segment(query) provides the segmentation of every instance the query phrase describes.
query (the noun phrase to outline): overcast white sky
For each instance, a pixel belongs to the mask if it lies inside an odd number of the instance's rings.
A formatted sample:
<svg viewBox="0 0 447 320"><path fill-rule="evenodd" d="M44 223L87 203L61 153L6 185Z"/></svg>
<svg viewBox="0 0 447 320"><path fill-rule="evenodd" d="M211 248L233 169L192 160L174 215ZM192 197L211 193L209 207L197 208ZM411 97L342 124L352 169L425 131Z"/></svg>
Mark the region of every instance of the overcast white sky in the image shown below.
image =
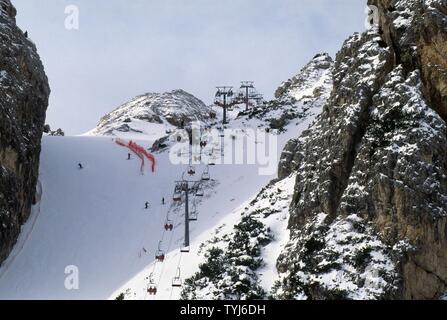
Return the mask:
<svg viewBox="0 0 447 320"><path fill-rule="evenodd" d="M137 95L147 92L163 92L181 88L199 97L207 104L212 103L216 85L238 85L240 80L254 80L260 92L270 99L281 82L291 77L317 53L327 52L334 56L347 36L364 29L366 0L106 0L12 0L18 11L17 21L21 28L28 31L31 39L36 43L50 81L52 92L46 121L54 127L61 127L69 134L80 134L93 128L101 116ZM76 31L67 31L64 26L66 5L78 5L80 12L80 29Z"/></svg>

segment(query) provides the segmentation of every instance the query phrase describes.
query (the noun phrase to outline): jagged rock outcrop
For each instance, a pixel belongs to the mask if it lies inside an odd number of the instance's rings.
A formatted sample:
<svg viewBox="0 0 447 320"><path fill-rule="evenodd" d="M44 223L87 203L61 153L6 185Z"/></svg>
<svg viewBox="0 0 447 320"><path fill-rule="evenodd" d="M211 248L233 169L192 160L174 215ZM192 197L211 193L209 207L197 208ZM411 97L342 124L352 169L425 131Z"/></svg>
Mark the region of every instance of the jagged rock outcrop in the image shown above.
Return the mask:
<svg viewBox="0 0 447 320"><path fill-rule="evenodd" d="M0 0L0 263L7 257L19 234L21 226L29 216L35 192L38 174L41 140L50 90L46 76L35 46L15 24L16 10L9 0Z"/></svg>
<svg viewBox="0 0 447 320"><path fill-rule="evenodd" d="M190 94L182 90L172 90L174 91L163 93L149 93L139 96L124 104L102 118L96 128L89 133L95 135L114 135L125 132L144 133L148 124L162 124L178 127L192 121L199 121L206 122L210 119L211 108L205 105L201 100Z"/></svg>
<svg viewBox="0 0 447 320"><path fill-rule="evenodd" d="M276 90L275 95L281 105L289 104L293 105L295 101L299 101L305 106L312 107L316 105L320 107L326 103L333 88L333 78L332 74L334 66L334 61L327 53L318 54L294 77L282 83L280 87ZM292 168L290 164L295 154L295 149L297 141L293 139L289 141L282 155L281 161L278 169L280 177L286 177L291 174Z"/></svg>
<svg viewBox="0 0 447 320"><path fill-rule="evenodd" d="M297 123L306 118L313 118L321 113L322 107L329 97L332 89L332 70L334 63L331 57L327 53L317 55L306 65L301 69L299 73L292 78L282 83L275 92L275 99L264 103L247 111L243 111L239 113L238 118L244 118L246 122L254 118L263 121L258 127L266 126L271 129L277 130L282 133L291 122L298 120Z"/></svg>
<svg viewBox="0 0 447 320"><path fill-rule="evenodd" d="M322 53L316 55L307 65L303 67L297 75L281 84L275 92L275 98L279 100L286 99L291 97L297 100L301 100L306 97L312 97L314 98L324 94L328 87L331 88L332 77L331 74L334 62L328 53Z"/></svg>
<svg viewBox="0 0 447 320"><path fill-rule="evenodd" d="M385 298L434 299L441 297L447 290L447 184L446 67L447 5L445 1L429 0L376 1L369 2L379 8L380 21L378 26L362 34L356 34L346 41L337 56L333 73L334 89L318 122L300 137L287 144L280 165L280 173L282 177L293 171L298 172L290 219L291 239L278 261L278 269L282 274L276 297L283 298L305 297L311 299L350 298L381 299ZM378 254L373 247L365 242L362 246L366 251L361 268L356 271L350 258L356 249L354 229L366 237L380 241L385 252ZM357 226L341 232L344 248L330 242L327 235L340 224L352 225L353 216ZM368 280L359 276L385 258L388 267ZM310 247L312 252L306 255L306 264L300 258ZM346 285L346 278L354 285Z"/></svg>

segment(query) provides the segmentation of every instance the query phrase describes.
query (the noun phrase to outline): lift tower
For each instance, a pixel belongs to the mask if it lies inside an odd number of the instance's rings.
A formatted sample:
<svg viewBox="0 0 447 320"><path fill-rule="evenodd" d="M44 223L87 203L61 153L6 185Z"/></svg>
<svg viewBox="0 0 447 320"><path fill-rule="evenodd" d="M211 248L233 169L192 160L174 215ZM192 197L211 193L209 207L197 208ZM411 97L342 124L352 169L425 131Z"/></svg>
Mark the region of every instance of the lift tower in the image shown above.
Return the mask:
<svg viewBox="0 0 447 320"><path fill-rule="evenodd" d="M183 184L183 189L185 193L185 241L184 245L186 249L190 247L190 240L189 221L189 183L188 181L184 181Z"/></svg>
<svg viewBox="0 0 447 320"><path fill-rule="evenodd" d="M223 123L224 125L228 123L227 120L227 109L235 104L232 99L234 94L233 91L233 87L223 86L219 86L221 87L217 87L217 92L215 96L215 105L219 106L223 108Z"/></svg>
<svg viewBox="0 0 447 320"><path fill-rule="evenodd" d="M250 90L254 90L254 81L243 81L242 80L240 89L243 90L245 89L245 96L244 101L246 105L246 111L250 110L249 109L249 101L251 97L250 96Z"/></svg>

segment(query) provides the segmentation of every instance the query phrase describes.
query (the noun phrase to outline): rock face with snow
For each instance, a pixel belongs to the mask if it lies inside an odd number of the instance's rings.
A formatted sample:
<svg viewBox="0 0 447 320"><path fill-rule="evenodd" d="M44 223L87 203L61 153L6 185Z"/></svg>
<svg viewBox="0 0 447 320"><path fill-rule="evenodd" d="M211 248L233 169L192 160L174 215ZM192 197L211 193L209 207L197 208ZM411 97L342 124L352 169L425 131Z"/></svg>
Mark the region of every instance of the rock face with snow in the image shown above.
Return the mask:
<svg viewBox="0 0 447 320"><path fill-rule="evenodd" d="M376 0L369 2L379 8L380 24L369 31L349 37L337 56L334 68L334 89L318 122L300 137L291 141L284 151L280 166L281 178L295 171L297 176L289 226L291 233L290 241L277 262L281 277L276 288L276 297L283 298L329 299L334 298L374 299L394 298L415 299L437 299L447 291L447 130L446 122L447 54L447 5L445 1L429 0L411 0L403 1Z"/></svg>
<svg viewBox="0 0 447 320"><path fill-rule="evenodd" d="M173 90L175 91L164 93L148 93L137 97L108 114L101 119L98 125L91 133L97 135L112 135L124 132L129 132L144 133L146 124L163 124L178 127L183 123L185 124L192 121L199 121L206 122L210 116L211 109L200 100L192 95L182 90Z"/></svg>
<svg viewBox="0 0 447 320"><path fill-rule="evenodd" d="M9 0L0 0L0 263L7 257L17 238L22 224L26 221L30 213L38 177L40 146L50 88L35 46L15 24L16 10Z"/></svg>
<svg viewBox="0 0 447 320"><path fill-rule="evenodd" d="M302 119L316 116L321 112L321 108L329 97L332 89L332 72L334 64L332 58L326 53L316 55L296 76L282 83L275 93L275 99L267 102L262 105L249 110L240 112L239 117L246 117L247 122L254 118L263 121L272 129L281 131L295 119ZM284 173L284 176L289 175Z"/></svg>
<svg viewBox="0 0 447 320"><path fill-rule="evenodd" d="M282 83L275 93L275 97L280 100L282 99L293 98L296 100L301 100L304 98L314 98L322 95L326 92L328 87L331 89L333 61L332 59L328 54L324 53L315 56L296 76Z"/></svg>

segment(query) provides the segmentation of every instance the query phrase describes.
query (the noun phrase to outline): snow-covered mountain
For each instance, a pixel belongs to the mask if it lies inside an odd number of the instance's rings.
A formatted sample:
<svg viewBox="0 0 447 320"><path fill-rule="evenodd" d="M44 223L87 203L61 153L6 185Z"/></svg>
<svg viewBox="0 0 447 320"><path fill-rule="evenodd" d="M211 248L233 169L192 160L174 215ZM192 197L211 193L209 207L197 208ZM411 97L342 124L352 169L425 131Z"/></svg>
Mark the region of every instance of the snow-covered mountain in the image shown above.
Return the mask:
<svg viewBox="0 0 447 320"><path fill-rule="evenodd" d="M115 299L436 299L447 297L447 124L447 62L447 5L444 0L384 0L369 0L378 10L378 25L346 39L334 62L327 54L319 54L296 75L278 88L275 99L247 111L236 106L228 111L228 124L222 125L222 111L214 110L216 118L208 121L211 109L192 96L179 90L164 94L149 94L138 97L104 117L98 127L82 137L44 137L38 187L31 215L9 257L0 267L0 298ZM177 188L179 182L189 193L190 225L190 246L184 251L186 198ZM174 130L188 121L206 122L198 131ZM200 133L201 148L190 147L188 133ZM177 158L190 160L182 164L175 163ZM259 173L272 165L277 170ZM185 179L193 180L186 187Z"/></svg>
<svg viewBox="0 0 447 320"><path fill-rule="evenodd" d="M142 176L138 158L127 159L129 150L116 143L117 136L122 139L139 138L135 141L147 150L156 140L165 136L166 132L158 127L172 121L175 126L179 123L169 117L176 113L185 111L185 117L191 115L182 108L187 96L195 119L206 121L208 108L183 92L176 91L171 94L141 96L104 118L101 125L89 135L78 137L44 137L40 169L41 201L34 207L31 218L23 228L20 238L11 255L0 269L0 298L9 299L13 298L114 299L122 293L125 299L178 299L182 291L172 287L172 280L180 270L183 281L195 275L216 233L231 236L246 219L241 215L254 199L273 197L282 187L275 210L269 217L255 216L257 210L250 210L251 219L259 219L266 229L270 228L271 242L262 242L262 258L269 266L253 270L255 279L263 282L259 285L268 293L276 275L274 266L282 244L286 241L287 204L290 199L292 178L266 189L265 194L256 196L260 190L278 176L275 169L269 175L260 175L258 170L266 164L218 164L222 157L222 142L225 149L240 139L247 139L255 142L258 147L264 144L261 135L270 126L271 120L282 116L284 110L294 109L294 114L278 133L270 132L277 142L270 155L274 169L286 142L308 128L321 111L324 99L319 95L319 103L305 103L296 101L292 104L271 102L244 115L239 108L229 111L227 129L234 129L226 138L207 138L208 144L201 154L210 154L215 166L208 166L204 163L195 166L196 174L192 179L200 180L203 172L208 169L212 180L203 183L204 196L193 195L189 205L198 213L198 220L191 223L191 240L190 253L180 253L184 237L184 204L171 201L176 181L186 176L188 165L177 165L171 162L171 149L175 144L175 133L168 136L168 148L155 153L156 169L153 173L146 167ZM79 273L79 290L66 290L64 283L68 266L74 266ZM149 277L157 283L158 293L155 297L148 294ZM221 129L222 113L217 109L217 119L209 123L212 129ZM163 264L155 260L155 253L160 247L166 254ZM119 129L130 123L139 133ZM168 220L173 223L173 231L165 231L164 226ZM271 204L272 200L259 203L258 209ZM323 92L330 92L331 83L327 82L328 88ZM144 209L147 201L150 208ZM257 274L261 269L264 276ZM84 168L79 170L78 163Z"/></svg>
<svg viewBox="0 0 447 320"><path fill-rule="evenodd" d="M285 179L277 180L277 174L262 176L252 171L251 166L232 165L212 167L215 182L217 186L207 201L203 201L200 206L200 212L226 212L194 237L191 253L186 257L176 249L168 254L164 265L152 264L115 292L110 298L115 298L121 294L124 299L175 299L179 298L198 299L239 299L266 298L270 296L278 275L276 271L276 262L281 249L287 241L289 233L287 229L288 209L293 192L294 173ZM320 113L332 90L332 74L326 70L332 68L332 61L329 56L324 55L330 64L323 68L327 72L321 72L321 64L311 62L302 72L315 74L302 86L318 88L320 93L304 95L298 99L290 99L285 95L280 99L268 102L247 112L243 107L229 111L230 123L224 127L242 132L255 128L264 130L277 129L278 145L276 149L278 156L290 137L303 132L309 128ZM179 267L184 288L173 288L171 281L178 272ZM151 278L159 291L157 296L148 295L146 290ZM284 115L288 115L287 120L278 127L273 128L280 120L285 119ZM234 195L227 197L227 186L231 189ZM222 197L230 199L231 206L222 201ZM225 182L228 178L236 180L229 184ZM222 119L222 114L218 112L218 119ZM232 145L231 139L225 143ZM263 181L259 185L254 181ZM215 125L220 128L219 121ZM228 171L223 171L226 166Z"/></svg>
<svg viewBox="0 0 447 320"><path fill-rule="evenodd" d="M164 131L170 130L192 121L208 122L210 115L210 108L204 104L201 100L182 90L172 90L174 91L163 93L149 93L139 96L124 104L102 118L95 129L87 133L89 135L115 135L145 138L156 135Z"/></svg>

